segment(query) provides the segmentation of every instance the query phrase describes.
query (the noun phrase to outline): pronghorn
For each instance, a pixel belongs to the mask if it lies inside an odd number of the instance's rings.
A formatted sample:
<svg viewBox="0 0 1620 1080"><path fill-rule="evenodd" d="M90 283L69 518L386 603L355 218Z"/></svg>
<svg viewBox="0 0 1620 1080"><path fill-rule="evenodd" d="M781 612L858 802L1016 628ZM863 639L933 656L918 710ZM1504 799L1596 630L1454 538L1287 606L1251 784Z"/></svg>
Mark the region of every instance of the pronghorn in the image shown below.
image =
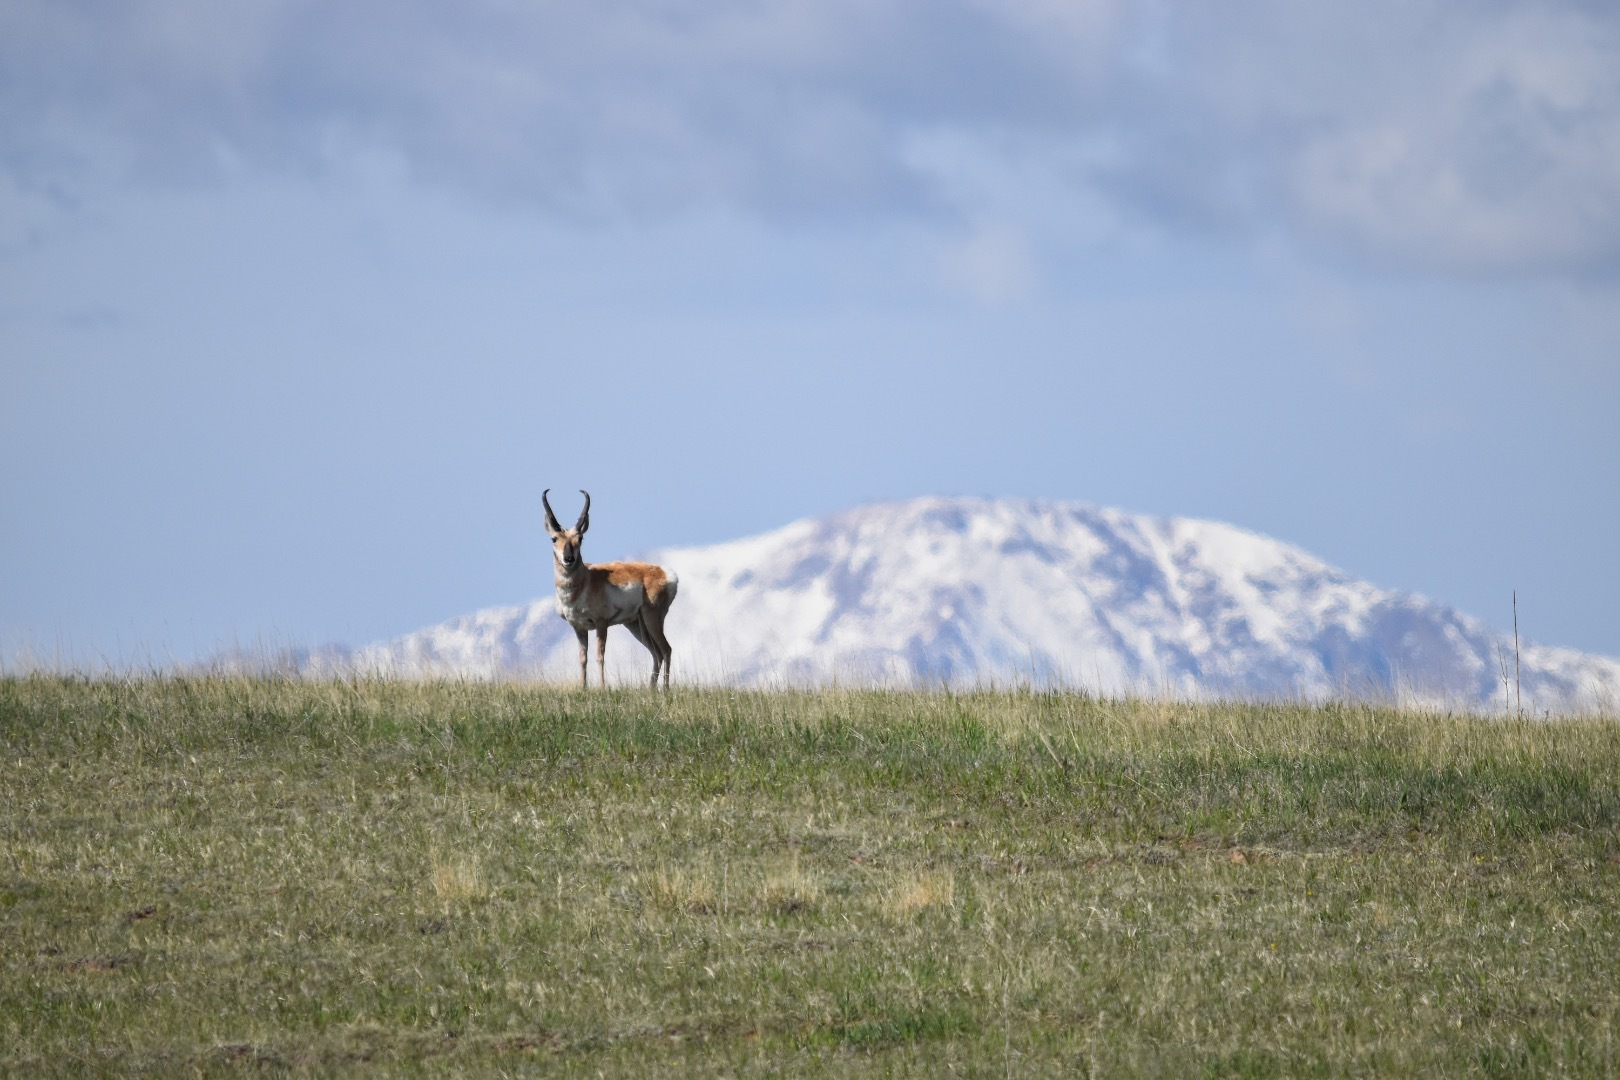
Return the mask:
<svg viewBox="0 0 1620 1080"><path fill-rule="evenodd" d="M597 634L597 659L601 686L605 687L605 649L608 627L622 623L652 653L654 661L651 684L656 690L661 669L666 690L669 685L672 650L663 630L665 618L677 594L678 580L676 573L652 564L625 561L588 566L581 556L581 541L589 526L590 495L581 489L586 502L574 529L563 530L549 505L547 488L542 496L548 533L552 541L558 614L574 628L578 640L582 688L588 687L588 634L593 628Z"/></svg>

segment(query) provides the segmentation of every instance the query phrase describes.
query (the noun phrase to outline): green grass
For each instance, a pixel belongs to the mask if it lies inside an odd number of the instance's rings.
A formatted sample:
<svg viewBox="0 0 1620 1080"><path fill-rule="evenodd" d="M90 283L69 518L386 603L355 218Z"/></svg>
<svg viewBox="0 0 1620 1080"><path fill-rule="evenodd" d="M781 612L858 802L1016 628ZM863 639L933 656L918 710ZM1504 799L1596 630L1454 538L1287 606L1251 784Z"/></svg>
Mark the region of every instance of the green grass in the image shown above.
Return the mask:
<svg viewBox="0 0 1620 1080"><path fill-rule="evenodd" d="M1615 1075L1620 958L1620 725L1599 718L1541 722L1403 713L1369 706L1186 705L1037 693L626 691L602 694L508 684L0 678L0 1074L212 1074L358 1071L389 1074L1108 1076Z"/></svg>

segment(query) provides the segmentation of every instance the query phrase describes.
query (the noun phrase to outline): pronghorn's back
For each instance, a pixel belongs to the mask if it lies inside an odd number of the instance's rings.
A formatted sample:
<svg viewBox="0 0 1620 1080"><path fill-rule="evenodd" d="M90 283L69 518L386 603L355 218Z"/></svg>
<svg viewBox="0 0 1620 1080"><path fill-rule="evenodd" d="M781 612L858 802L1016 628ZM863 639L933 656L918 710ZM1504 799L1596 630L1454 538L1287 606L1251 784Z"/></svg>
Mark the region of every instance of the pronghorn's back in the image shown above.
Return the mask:
<svg viewBox="0 0 1620 1080"><path fill-rule="evenodd" d="M675 572L654 564L638 562L614 562L603 564L593 564L587 568L592 571L604 572L607 584L620 587L638 584L642 587L647 603L667 611L678 590L679 580Z"/></svg>

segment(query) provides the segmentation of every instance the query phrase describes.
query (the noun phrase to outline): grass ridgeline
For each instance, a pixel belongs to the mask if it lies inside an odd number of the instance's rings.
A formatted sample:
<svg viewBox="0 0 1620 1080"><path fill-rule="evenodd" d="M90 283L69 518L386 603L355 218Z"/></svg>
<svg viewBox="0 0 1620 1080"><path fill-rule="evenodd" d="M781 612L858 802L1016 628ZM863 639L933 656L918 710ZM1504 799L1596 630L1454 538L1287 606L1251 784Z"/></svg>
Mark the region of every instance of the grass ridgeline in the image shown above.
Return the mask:
<svg viewBox="0 0 1620 1080"><path fill-rule="evenodd" d="M0 1074L384 1068L388 1073L551 1072L627 1075L914 1072L1009 1075L1611 1075L1617 1071L1615 969L1620 966L1620 726L1605 720L1545 722L1412 713L1361 705L1178 704L1047 692L582 692L509 684L21 677L0 680Z"/></svg>

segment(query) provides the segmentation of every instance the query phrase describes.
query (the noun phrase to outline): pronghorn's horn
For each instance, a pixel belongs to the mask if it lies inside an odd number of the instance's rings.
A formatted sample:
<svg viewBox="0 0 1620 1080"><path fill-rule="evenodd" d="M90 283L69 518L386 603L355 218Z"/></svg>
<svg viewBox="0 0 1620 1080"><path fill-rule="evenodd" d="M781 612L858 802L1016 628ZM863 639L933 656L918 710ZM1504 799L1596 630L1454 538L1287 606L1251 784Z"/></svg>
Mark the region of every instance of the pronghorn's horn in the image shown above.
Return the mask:
<svg viewBox="0 0 1620 1080"><path fill-rule="evenodd" d="M588 518L590 506L590 497L587 491L580 489L585 501L584 505L574 530L581 534L585 533L588 528L589 522Z"/></svg>
<svg viewBox="0 0 1620 1080"><path fill-rule="evenodd" d="M548 530L553 533L560 533L563 531L554 514L548 500L549 488L542 493L542 501L544 506Z"/></svg>

